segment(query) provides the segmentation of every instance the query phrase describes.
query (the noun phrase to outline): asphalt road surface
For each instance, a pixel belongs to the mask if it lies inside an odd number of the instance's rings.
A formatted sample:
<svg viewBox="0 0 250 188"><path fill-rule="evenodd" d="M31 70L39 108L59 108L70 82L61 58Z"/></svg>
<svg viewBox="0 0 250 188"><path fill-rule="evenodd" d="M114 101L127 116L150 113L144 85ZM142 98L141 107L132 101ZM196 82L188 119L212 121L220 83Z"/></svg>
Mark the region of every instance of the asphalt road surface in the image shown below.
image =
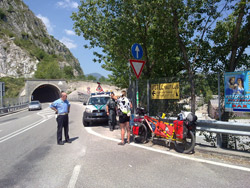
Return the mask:
<svg viewBox="0 0 250 188"><path fill-rule="evenodd" d="M222 157L208 157L198 152L194 155L184 155L171 151L169 152L161 146L153 147L131 143L130 145L121 146L117 145L119 138L119 129L113 132L105 131L108 129L100 125L85 128L82 124L83 105L79 103L71 103L70 124L70 132L71 144L66 143L62 146L56 144L56 133L57 127L53 111L49 109L48 104L43 104L43 109L39 111L24 111L6 116L0 117L0 188L88 188L105 187L109 188L126 187L191 187L249 187L250 183L250 166L248 163L240 164L240 160L232 161L226 160Z"/></svg>

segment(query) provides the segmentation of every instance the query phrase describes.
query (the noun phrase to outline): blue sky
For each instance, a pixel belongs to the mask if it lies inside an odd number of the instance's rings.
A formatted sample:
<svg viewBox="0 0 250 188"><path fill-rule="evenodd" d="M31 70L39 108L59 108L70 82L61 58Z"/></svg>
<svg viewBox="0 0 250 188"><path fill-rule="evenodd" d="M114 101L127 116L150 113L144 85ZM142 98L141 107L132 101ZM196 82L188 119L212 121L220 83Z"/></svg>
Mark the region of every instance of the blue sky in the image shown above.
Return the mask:
<svg viewBox="0 0 250 188"><path fill-rule="evenodd" d="M78 59L85 74L98 73L106 77L111 73L101 68L101 64L93 62L94 57L93 52L96 51L101 52L101 49L86 49L82 46L89 43L82 37L76 36L73 29L73 22L70 17L73 12L78 12L77 6L80 5L80 0L23 0L23 1L35 15L43 21L46 26L49 33L51 35L66 45L74 56Z"/></svg>

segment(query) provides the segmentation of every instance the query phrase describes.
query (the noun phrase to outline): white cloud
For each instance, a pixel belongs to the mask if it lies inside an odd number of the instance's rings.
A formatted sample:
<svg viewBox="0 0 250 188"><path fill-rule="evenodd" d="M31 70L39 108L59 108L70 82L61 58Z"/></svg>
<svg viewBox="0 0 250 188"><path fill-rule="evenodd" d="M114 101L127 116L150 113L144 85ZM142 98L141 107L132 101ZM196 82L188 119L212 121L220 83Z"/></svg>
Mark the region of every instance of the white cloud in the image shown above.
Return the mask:
<svg viewBox="0 0 250 188"><path fill-rule="evenodd" d="M38 14L37 17L41 19L45 25L49 33L52 33L53 31L54 26L53 26L48 18L43 16L40 14Z"/></svg>
<svg viewBox="0 0 250 188"><path fill-rule="evenodd" d="M74 31L65 29L66 30L64 30L67 35L76 35Z"/></svg>
<svg viewBox="0 0 250 188"><path fill-rule="evenodd" d="M77 44L74 43L74 41L66 37L62 37L64 38L60 39L61 42L66 45L66 47L70 49L77 48Z"/></svg>
<svg viewBox="0 0 250 188"><path fill-rule="evenodd" d="M78 3L72 0L62 0L64 1L60 1L55 4L59 7L66 8L77 8L78 7Z"/></svg>

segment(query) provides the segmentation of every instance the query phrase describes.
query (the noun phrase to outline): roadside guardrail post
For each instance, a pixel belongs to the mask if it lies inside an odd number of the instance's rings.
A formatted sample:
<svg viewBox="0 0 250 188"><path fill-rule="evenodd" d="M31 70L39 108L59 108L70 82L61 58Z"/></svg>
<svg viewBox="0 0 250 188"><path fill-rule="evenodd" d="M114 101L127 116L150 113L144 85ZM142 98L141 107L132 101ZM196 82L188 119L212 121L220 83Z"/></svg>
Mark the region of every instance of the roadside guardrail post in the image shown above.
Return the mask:
<svg viewBox="0 0 250 188"><path fill-rule="evenodd" d="M217 133L216 136L217 143L217 147L222 148L222 135L219 133Z"/></svg>

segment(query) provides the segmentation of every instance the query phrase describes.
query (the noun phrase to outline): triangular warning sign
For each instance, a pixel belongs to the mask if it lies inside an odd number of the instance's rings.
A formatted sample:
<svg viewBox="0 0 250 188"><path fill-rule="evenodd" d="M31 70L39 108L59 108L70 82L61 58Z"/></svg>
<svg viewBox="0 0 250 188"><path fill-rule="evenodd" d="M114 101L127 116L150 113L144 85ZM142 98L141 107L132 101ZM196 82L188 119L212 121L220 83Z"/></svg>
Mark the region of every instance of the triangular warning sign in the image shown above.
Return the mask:
<svg viewBox="0 0 250 188"><path fill-rule="evenodd" d="M101 86L101 83L97 82L98 86L97 85L96 91L101 92L103 92L103 90Z"/></svg>
<svg viewBox="0 0 250 188"><path fill-rule="evenodd" d="M145 63L145 61L140 60L136 60L130 59L130 63L137 78L138 80L140 76Z"/></svg>

